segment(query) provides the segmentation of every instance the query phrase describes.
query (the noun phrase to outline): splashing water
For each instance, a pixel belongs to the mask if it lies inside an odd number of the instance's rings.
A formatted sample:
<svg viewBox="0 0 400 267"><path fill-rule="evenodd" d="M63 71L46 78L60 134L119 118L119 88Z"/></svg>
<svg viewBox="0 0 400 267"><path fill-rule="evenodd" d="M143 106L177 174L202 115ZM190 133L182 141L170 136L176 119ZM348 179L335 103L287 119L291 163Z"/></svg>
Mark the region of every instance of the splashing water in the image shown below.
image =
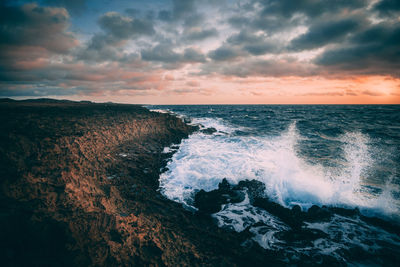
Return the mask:
<svg viewBox="0 0 400 267"><path fill-rule="evenodd" d="M192 124L200 124L201 129L213 127L218 131L211 135L198 132L182 142L179 148L167 164L167 171L160 175L160 190L167 197L192 209L194 194L201 189L208 191L215 189L224 177L233 185L243 180L258 180L265 184L265 194L269 199L286 207L301 205L303 212L313 205L350 208L358 207L363 214L382 217L399 223L400 206L399 202L400 190L398 172L398 159L395 152L400 147L398 135L382 125L374 125L372 120L368 124L357 122L356 117L350 117L357 112L346 113L346 107L340 115L337 107L324 107L317 113L309 107L252 107L248 106L228 107L221 106L210 109L203 107L175 107L184 119L191 115ZM285 238L285 233L290 233L290 227L276 217L265 210L251 205L246 192L246 198L240 203L229 203L222 206L222 210L212 215L218 226L239 232L247 230L253 235L252 239L265 249L283 251L287 258L320 255L330 255L340 262L348 262L351 249L359 249L370 255L384 251L400 252L400 241L399 236L369 224L358 217L344 217L336 213L329 221L306 222L302 229L319 232L320 237L311 241L298 240L294 243ZM385 257L377 256L377 264ZM357 107L356 112L365 111Z"/></svg>
<svg viewBox="0 0 400 267"><path fill-rule="evenodd" d="M169 198L190 206L190 200L195 190L203 189L207 191L217 188L219 182L224 178L235 184L242 180L249 179L257 179L266 185L266 194L278 203L287 206L298 204L305 208L309 207L314 204L323 205L338 205L354 207L378 209L382 208L381 212L386 212L385 207L379 205L387 205L394 200L388 197L385 204L382 199L375 198L363 188L363 175L372 164L373 159L368 150L368 137L359 132L352 132L346 133L338 138L343 144L345 167L340 169L336 168L327 168L321 165L308 163L296 154L296 148L301 137L296 128L296 122L294 122L279 136L242 137L227 135L207 135L199 133L193 135L188 140L184 140L179 150L167 165L168 171L162 174L160 178L161 191ZM226 132L235 132L217 120L208 123L219 130L223 129Z"/></svg>

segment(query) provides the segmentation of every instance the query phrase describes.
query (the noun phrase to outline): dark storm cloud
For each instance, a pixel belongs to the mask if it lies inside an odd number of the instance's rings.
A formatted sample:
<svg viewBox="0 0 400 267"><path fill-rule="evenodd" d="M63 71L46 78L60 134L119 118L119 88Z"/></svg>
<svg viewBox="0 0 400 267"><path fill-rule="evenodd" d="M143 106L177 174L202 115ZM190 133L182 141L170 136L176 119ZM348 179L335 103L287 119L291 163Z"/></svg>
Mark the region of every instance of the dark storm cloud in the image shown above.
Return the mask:
<svg viewBox="0 0 400 267"><path fill-rule="evenodd" d="M118 39L128 39L140 35L151 35L155 33L152 23L149 21L134 18L130 17L126 17L116 12L110 12L101 16L98 21L99 26L107 33Z"/></svg>
<svg viewBox="0 0 400 267"><path fill-rule="evenodd" d="M275 53L280 50L278 47L279 43L276 41L268 40L265 35L257 35L243 29L240 33L233 35L227 39L227 43L240 47L243 50L253 55L262 55L268 53Z"/></svg>
<svg viewBox="0 0 400 267"><path fill-rule="evenodd" d="M194 62L192 63L198 62L202 62L200 63L206 62L206 57L199 51L193 48L187 48L184 50L183 57L183 61L186 62Z"/></svg>
<svg viewBox="0 0 400 267"><path fill-rule="evenodd" d="M210 51L208 54L209 57L215 61L229 61L234 60L241 56L241 51L232 47L227 45L223 45L215 50Z"/></svg>
<svg viewBox="0 0 400 267"><path fill-rule="evenodd" d="M169 23L183 22L183 26L187 28L198 26L202 26L205 19L205 15L198 12L196 5L203 3L201 1L189 0L172 0L172 10L159 10L158 13L157 18L162 21Z"/></svg>
<svg viewBox="0 0 400 267"><path fill-rule="evenodd" d="M69 17L68 13L65 9L40 7L35 4L28 4L21 6L0 6L0 46L12 46L15 48L19 46L33 46L40 47L49 51L60 53L67 53L72 47L76 45L76 41L72 35L72 34L66 32L68 25L68 21Z"/></svg>
<svg viewBox="0 0 400 267"><path fill-rule="evenodd" d="M176 21L183 18L191 16L196 13L195 6L195 1L193 0L173 0L172 3L172 10L160 10L158 13L158 18L163 21Z"/></svg>
<svg viewBox="0 0 400 267"><path fill-rule="evenodd" d="M383 0L378 2L374 5L374 9L379 12L381 16L395 15L399 15L400 11L400 1L396 0Z"/></svg>
<svg viewBox="0 0 400 267"><path fill-rule="evenodd" d="M227 22L234 28L249 31L251 32L259 30L266 32L264 33L272 34L303 24L303 18L293 17L282 17L276 14L267 16L262 14L257 8L254 14L237 15L236 14L228 18Z"/></svg>
<svg viewBox="0 0 400 267"><path fill-rule="evenodd" d="M184 23L183 25L188 28L193 27L199 26L203 26L202 23L203 23L205 18L202 14L194 13L192 15L188 16L184 19Z"/></svg>
<svg viewBox="0 0 400 267"><path fill-rule="evenodd" d="M290 48L298 51L312 49L321 47L325 45L334 43L342 41L346 36L348 34L359 28L360 24L359 20L351 19L352 18L335 21L326 21L322 23L318 23L311 25L307 32L303 34L291 41Z"/></svg>
<svg viewBox="0 0 400 267"><path fill-rule="evenodd" d="M149 61L153 61L165 63L188 63L205 62L206 58L201 52L193 48L186 48L182 54L178 53L173 50L172 46L160 44L148 50L143 50L141 53L142 60Z"/></svg>
<svg viewBox="0 0 400 267"><path fill-rule="evenodd" d="M44 80L50 80L57 79L58 76L43 70L51 64L51 58L58 55L63 56L68 55L70 50L78 45L78 42L71 33L67 32L69 16L68 12L63 8L59 8L41 7L36 4L27 4L20 6L0 6L0 82L6 82L10 85L23 83L27 83ZM1 91L8 89L2 86Z"/></svg>
<svg viewBox="0 0 400 267"><path fill-rule="evenodd" d="M316 58L316 63L320 65L343 71L350 70L367 74L388 74L400 77L400 59L400 23L392 24L388 22L383 22L373 26L357 33L348 42L330 50L326 50L323 54Z"/></svg>
<svg viewBox="0 0 400 267"><path fill-rule="evenodd" d="M174 18L179 19L188 15L192 14L195 10L195 1L193 0L173 0L173 10L172 15L173 13Z"/></svg>
<svg viewBox="0 0 400 267"><path fill-rule="evenodd" d="M211 37L215 37L218 36L218 33L216 29L214 28L209 28L211 29L194 30L190 31L184 35L184 39L191 41L200 41Z"/></svg>
<svg viewBox="0 0 400 267"><path fill-rule="evenodd" d="M150 36L155 34L153 23L149 20L136 18L129 16L124 16L116 12L109 12L104 14L99 18L98 23L103 32L94 34L85 47L77 52L78 59L94 62L115 61L123 61L127 55L123 51L122 47L127 40L135 39L144 36Z"/></svg>
<svg viewBox="0 0 400 267"><path fill-rule="evenodd" d="M258 1L254 1L259 3L263 7L261 15L278 15L284 17L290 17L296 14L303 14L309 17L316 17L328 12L330 13L337 12L344 9L348 9L352 10L364 7L369 3L364 0L300 0L293 1L293 0L262 0Z"/></svg>
<svg viewBox="0 0 400 267"><path fill-rule="evenodd" d="M163 21L169 22L172 21L173 17L172 16L172 12L167 10L163 10L159 11L158 15L158 19L159 19Z"/></svg>
<svg viewBox="0 0 400 267"><path fill-rule="evenodd" d="M181 55L173 51L173 49L168 45L158 45L150 49L141 51L141 55L142 59L146 61L157 61L167 63L173 63L177 62L181 59Z"/></svg>
<svg viewBox="0 0 400 267"><path fill-rule="evenodd" d="M245 77L256 76L260 77L265 76L273 77L294 76L312 76L318 73L313 67L308 64L300 63L295 61L287 60L274 60L254 59L242 61L218 63L212 62L206 64L202 66L202 70L198 75L221 74L228 76L235 76L245 78Z"/></svg>
<svg viewBox="0 0 400 267"><path fill-rule="evenodd" d="M228 23L230 23L233 27L237 28L241 28L250 24L252 20L251 19L244 16L238 15L233 15L228 19Z"/></svg>
<svg viewBox="0 0 400 267"><path fill-rule="evenodd" d="M76 55L79 60L83 60L89 62L117 61L122 59L123 55L121 49L119 49L117 44L120 40L108 35L99 33L93 36L85 48L79 50Z"/></svg>
<svg viewBox="0 0 400 267"><path fill-rule="evenodd" d="M224 45L208 54L215 62L243 58L247 53L255 56L267 54L283 55L287 53L295 52L299 53L312 49L327 47L312 61L319 67L318 71L322 74L342 72L346 74L374 74L399 76L399 52L398 23L395 18L399 14L400 6L399 1L382 0L369 7L370 1L352 0L325 1L309 0L300 0L296 1L286 0L277 1L271 0L255 0L249 2L245 11L241 12L234 12L227 22L235 29L240 30L238 34L234 34L226 40ZM235 70L232 65L228 66L214 67L215 71L224 74L243 76L250 76L254 73L260 74L259 66L267 63L258 61L248 60L245 65L254 71ZM270 37L283 31L294 29L299 26L307 27L306 32L294 38L285 44L282 39ZM370 19L379 14L383 22L376 24ZM282 72L266 71L265 75L277 74ZM288 75L294 73L288 70ZM253 67L249 64L257 64Z"/></svg>
<svg viewBox="0 0 400 267"><path fill-rule="evenodd" d="M367 6L368 2L363 0L338 0L334 1L328 0L298 0L294 1L290 0L255 0L250 2L247 9L251 11L249 14L240 12L231 16L228 21L233 27L253 30L262 30L268 33L274 33L301 25L308 24L313 24L313 20L319 17L329 15L327 16L337 17L341 13L360 9Z"/></svg>
<svg viewBox="0 0 400 267"><path fill-rule="evenodd" d="M116 1L102 2L97 8L88 6L92 1L38 0L36 5L22 0L14 1L0 0L0 96L20 96L24 95L39 96L63 94L100 93L111 88L132 90L162 88L164 83L157 84L166 70L187 67L190 74L243 77L330 76L340 77L346 75L370 74L400 76L400 28L399 24L400 1L386 0L375 1L365 0L265 0L220 1L216 0L173 0L158 6L160 0L144 4L132 1L132 5ZM115 3L117 9L105 10ZM188 83L184 86L194 87L195 83ZM77 32L69 33L69 27ZM114 10L124 13L106 12ZM96 21L98 28L93 32ZM70 18L70 14L80 17ZM77 37L82 38L79 44Z"/></svg>

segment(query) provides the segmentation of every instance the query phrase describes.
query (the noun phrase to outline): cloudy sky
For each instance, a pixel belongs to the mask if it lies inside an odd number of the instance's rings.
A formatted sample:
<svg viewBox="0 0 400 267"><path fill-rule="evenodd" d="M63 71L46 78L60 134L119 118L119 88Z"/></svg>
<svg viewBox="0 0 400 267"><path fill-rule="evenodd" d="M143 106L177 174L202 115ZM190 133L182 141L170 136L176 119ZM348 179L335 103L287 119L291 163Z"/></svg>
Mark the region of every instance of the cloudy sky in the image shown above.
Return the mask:
<svg viewBox="0 0 400 267"><path fill-rule="evenodd" d="M144 0L59 0L17 1L0 0L0 97L23 98L49 97L67 99L153 104L189 104L246 103L251 104L300 103L400 103L400 0Z"/></svg>

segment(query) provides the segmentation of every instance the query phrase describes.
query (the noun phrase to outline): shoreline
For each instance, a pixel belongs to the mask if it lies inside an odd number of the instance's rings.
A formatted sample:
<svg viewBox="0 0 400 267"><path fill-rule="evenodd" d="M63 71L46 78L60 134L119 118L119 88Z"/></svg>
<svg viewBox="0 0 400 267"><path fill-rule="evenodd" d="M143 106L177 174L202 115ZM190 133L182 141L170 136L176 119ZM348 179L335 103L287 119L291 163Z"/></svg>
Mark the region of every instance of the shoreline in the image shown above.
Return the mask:
<svg viewBox="0 0 400 267"><path fill-rule="evenodd" d="M164 147L178 143L198 128L186 124L180 119L168 114L157 113L136 105L63 101L35 101L1 101L0 106L3 130L1 134L1 214L0 221L2 232L1 241L2 260L6 265L96 266L115 266L150 265L159 266L194 265L222 265L242 266L248 264L259 265L269 261L272 265L278 259L256 246L245 249L240 245L246 239L245 234L227 232L213 224L210 217L191 213L178 204L162 196L158 190L158 177L168 154L162 154Z"/></svg>
<svg viewBox="0 0 400 267"><path fill-rule="evenodd" d="M171 113L159 113L137 105L63 101L49 99L28 101L9 101L2 99L0 103L0 122L3 129L0 133L0 241L0 257L5 266L222 266L279 266L290 264L316 265L316 257L306 255L292 259L285 249L277 250L263 249L254 239L250 226L239 233L226 227L218 228L217 217L210 215L221 210L222 204L233 204L243 201L243 189L247 192L252 205L271 214L289 226L289 230L279 234L290 244L298 242L308 242L326 235L320 231L303 229L305 222L324 222L337 215L357 218L393 233L399 233L398 226L375 217L367 218L354 209L315 206L304 212L298 207L286 208L270 200L259 192L265 185L255 180L246 180L236 184L230 184L224 179L216 189L208 192L201 190L194 195L197 212L184 208L182 204L168 199L159 190L159 177L182 140L196 133L213 134L217 129L187 124L185 120ZM345 264L328 256L318 259L325 264ZM389 262L397 262L397 257L388 252L382 252ZM361 262L370 256L354 252L356 262ZM171 146L176 149L170 150L164 148Z"/></svg>

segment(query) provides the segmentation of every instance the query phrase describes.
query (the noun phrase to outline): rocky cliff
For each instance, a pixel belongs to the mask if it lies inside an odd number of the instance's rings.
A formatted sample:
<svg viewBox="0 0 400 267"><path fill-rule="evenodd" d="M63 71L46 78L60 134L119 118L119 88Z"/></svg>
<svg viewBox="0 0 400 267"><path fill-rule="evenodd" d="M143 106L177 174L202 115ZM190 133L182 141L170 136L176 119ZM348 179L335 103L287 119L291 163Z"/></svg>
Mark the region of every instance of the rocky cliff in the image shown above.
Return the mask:
<svg viewBox="0 0 400 267"><path fill-rule="evenodd" d="M184 210L180 205L164 198L157 190L159 173L168 155L161 153L164 147L179 142L197 128L184 124L181 120L170 115L151 112L141 106L45 100L37 101L15 101L5 100L0 102L0 228L0 258L3 266L155 266L238 265L272 263L273 256L257 247L244 249L241 244L246 237L223 231L210 222L211 218Z"/></svg>

